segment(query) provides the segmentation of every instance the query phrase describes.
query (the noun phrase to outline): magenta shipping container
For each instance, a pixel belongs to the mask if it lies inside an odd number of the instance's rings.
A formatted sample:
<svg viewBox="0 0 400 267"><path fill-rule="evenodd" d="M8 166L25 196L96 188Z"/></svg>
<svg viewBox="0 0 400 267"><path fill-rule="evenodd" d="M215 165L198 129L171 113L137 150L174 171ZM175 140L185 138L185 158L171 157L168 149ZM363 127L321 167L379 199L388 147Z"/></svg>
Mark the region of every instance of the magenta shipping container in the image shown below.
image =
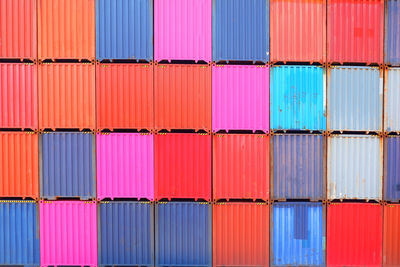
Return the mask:
<svg viewBox="0 0 400 267"><path fill-rule="evenodd" d="M42 267L62 265L97 266L97 223L96 202L92 201L42 201L39 203L40 213L40 259Z"/></svg>
<svg viewBox="0 0 400 267"><path fill-rule="evenodd" d="M110 133L108 134L97 134L97 196L99 199L112 198L133 198L154 200L154 177L153 144L153 135L140 133Z"/></svg>

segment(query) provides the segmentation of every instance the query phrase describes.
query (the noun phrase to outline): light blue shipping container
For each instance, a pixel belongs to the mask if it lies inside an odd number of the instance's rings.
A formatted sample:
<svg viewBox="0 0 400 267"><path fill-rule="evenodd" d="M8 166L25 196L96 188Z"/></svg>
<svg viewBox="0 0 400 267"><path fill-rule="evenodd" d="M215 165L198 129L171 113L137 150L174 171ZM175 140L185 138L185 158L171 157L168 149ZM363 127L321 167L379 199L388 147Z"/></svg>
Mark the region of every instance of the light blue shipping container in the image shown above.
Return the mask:
<svg viewBox="0 0 400 267"><path fill-rule="evenodd" d="M384 52L385 58L385 63L394 66L400 66L400 0L387 0L385 4L385 54Z"/></svg>

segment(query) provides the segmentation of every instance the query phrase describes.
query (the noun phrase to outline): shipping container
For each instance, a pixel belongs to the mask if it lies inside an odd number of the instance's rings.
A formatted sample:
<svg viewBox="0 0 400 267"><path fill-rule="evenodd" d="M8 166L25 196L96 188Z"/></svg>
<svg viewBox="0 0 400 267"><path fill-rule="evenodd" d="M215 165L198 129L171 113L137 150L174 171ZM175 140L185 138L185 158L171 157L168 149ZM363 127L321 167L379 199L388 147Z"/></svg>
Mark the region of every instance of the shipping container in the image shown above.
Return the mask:
<svg viewBox="0 0 400 267"><path fill-rule="evenodd" d="M325 266L326 260L325 256L326 240L326 216L325 209L322 203L302 202L283 202L281 203L274 203L272 206L271 247L270 245L271 262L271 266Z"/></svg>
<svg viewBox="0 0 400 267"><path fill-rule="evenodd" d="M396 66L400 66L400 15L399 17L400 11L400 1L396 0L387 0L385 6L385 41L384 45L385 45L384 51L385 59L385 63L389 65Z"/></svg>
<svg viewBox="0 0 400 267"><path fill-rule="evenodd" d="M211 66L207 65L182 65L170 64L168 65L156 65L154 79L155 85L154 92L155 126L157 130L165 129L169 130L174 129L190 129L211 131Z"/></svg>
<svg viewBox="0 0 400 267"><path fill-rule="evenodd" d="M382 140L379 136L347 135L333 135L328 137L327 176L327 194L329 199L355 199L378 200L382 200L382 187L383 165L382 159L383 155L383 149Z"/></svg>
<svg viewBox="0 0 400 267"><path fill-rule="evenodd" d="M259 130L269 132L269 67L265 66L226 65L218 65L212 67L212 117L213 131L216 132L220 130L250 130L254 131Z"/></svg>
<svg viewBox="0 0 400 267"><path fill-rule="evenodd" d="M292 1L282 0L270 0L271 32L271 62L318 62L323 63L326 59L326 0L296 0Z"/></svg>
<svg viewBox="0 0 400 267"><path fill-rule="evenodd" d="M153 65L149 64L98 64L96 67L96 113L97 129L101 130L106 129L145 129L150 130L154 127L153 104Z"/></svg>
<svg viewBox="0 0 400 267"><path fill-rule="evenodd" d="M400 68L389 68L385 70L384 81L384 130L387 132L400 132L400 114L398 111L400 104Z"/></svg>
<svg viewBox="0 0 400 267"><path fill-rule="evenodd" d="M271 110L271 130L326 130L326 121L325 72L322 67L310 66L278 66L271 68L271 96L270 100Z"/></svg>
<svg viewBox="0 0 400 267"><path fill-rule="evenodd" d="M333 203L328 205L327 214L327 266L333 267L352 266L381 266L382 260L382 207L380 204L358 203Z"/></svg>
<svg viewBox="0 0 400 267"><path fill-rule="evenodd" d="M390 204L384 206L384 214L383 237L383 266L388 267L395 267L400 266L400 229L399 225L400 219L400 204Z"/></svg>
<svg viewBox="0 0 400 267"><path fill-rule="evenodd" d="M96 125L95 116L96 109L95 108L95 66L90 64L60 63L55 64L43 64L39 65L39 125L40 129L74 128L83 129L89 129L94 130Z"/></svg>
<svg viewBox="0 0 400 267"><path fill-rule="evenodd" d="M110 59L130 59L151 61L153 58L153 0L96 0L96 54L97 60Z"/></svg>
<svg viewBox="0 0 400 267"><path fill-rule="evenodd" d="M196 266L198 267L207 266L211 267L212 263L212 210L210 205L206 203L184 202L162 202L155 205L155 235L156 239L155 246L155 250L156 266Z"/></svg>
<svg viewBox="0 0 400 267"><path fill-rule="evenodd" d="M272 137L273 141L273 169L271 183L273 183L272 190L272 198L276 200L297 199L324 200L326 196L326 139L321 135L296 134L277 134Z"/></svg>
<svg viewBox="0 0 400 267"><path fill-rule="evenodd" d="M40 136L39 143L40 177L40 197L48 199L54 199L66 197L71 197L83 199L91 199L96 197L96 193L95 136L90 133L78 133L58 132L56 133L45 133Z"/></svg>
<svg viewBox="0 0 400 267"><path fill-rule="evenodd" d="M95 60L95 0L38 0L38 55L39 59L78 59Z"/></svg>
<svg viewBox="0 0 400 267"><path fill-rule="evenodd" d="M40 266L72 265L97 267L97 212L95 202L71 201L40 201L39 205L40 209Z"/></svg>
<svg viewBox="0 0 400 267"><path fill-rule="evenodd" d="M182 134L157 134L155 137L155 200L165 199L184 198L211 200L211 136L203 134L180 133Z"/></svg>
<svg viewBox="0 0 400 267"><path fill-rule="evenodd" d="M130 266L153 266L154 262L154 220L153 205L149 203L139 202L121 202L101 202L98 209L99 215L98 225L99 229L99 241L98 245L99 257L99 266L121 266L125 265Z"/></svg>
<svg viewBox="0 0 400 267"><path fill-rule="evenodd" d="M379 64L383 63L384 14L384 0L328 0L327 15L327 61L333 63L364 63L369 64L374 63Z"/></svg>
<svg viewBox="0 0 400 267"><path fill-rule="evenodd" d="M112 198L136 198L140 199L142 198L154 200L154 161L153 140L154 136L152 134L132 133L104 133L102 134L97 134L96 142L97 142L97 199Z"/></svg>
<svg viewBox="0 0 400 267"><path fill-rule="evenodd" d="M190 60L211 62L212 36L212 0L155 0L154 7L154 36L155 40L154 47L155 61L168 60Z"/></svg>
<svg viewBox="0 0 400 267"><path fill-rule="evenodd" d="M213 45L212 49L214 62L225 61L238 61L269 62L269 0L213 0L212 15L212 21L213 35L212 39Z"/></svg>
<svg viewBox="0 0 400 267"><path fill-rule="evenodd" d="M328 68L327 74L327 102L328 115L327 129L335 131L382 131L383 97L383 72L376 67L335 67Z"/></svg>
<svg viewBox="0 0 400 267"><path fill-rule="evenodd" d="M213 200L226 199L250 199L254 200L258 199L269 200L269 136L265 135L239 134L218 134L213 136Z"/></svg>
<svg viewBox="0 0 400 267"><path fill-rule="evenodd" d="M269 267L269 206L264 203L240 203L217 203L213 205L213 267L232 266L248 266Z"/></svg>
<svg viewBox="0 0 400 267"><path fill-rule="evenodd" d="M400 200L400 136L389 136L384 138L384 180L383 178L384 184L384 200L388 201L399 202Z"/></svg>

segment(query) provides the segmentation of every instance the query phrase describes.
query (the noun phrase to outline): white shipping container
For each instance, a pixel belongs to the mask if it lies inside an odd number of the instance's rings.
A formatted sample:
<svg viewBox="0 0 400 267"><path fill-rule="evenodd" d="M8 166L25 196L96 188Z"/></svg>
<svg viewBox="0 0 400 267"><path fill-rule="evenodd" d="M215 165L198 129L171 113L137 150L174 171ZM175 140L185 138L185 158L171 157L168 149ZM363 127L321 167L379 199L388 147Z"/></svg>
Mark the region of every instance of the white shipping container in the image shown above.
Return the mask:
<svg viewBox="0 0 400 267"><path fill-rule="evenodd" d="M400 68L390 68L385 71L385 75L384 108L385 111L384 116L384 127L385 131L390 132L400 132L400 114L399 110L400 106Z"/></svg>

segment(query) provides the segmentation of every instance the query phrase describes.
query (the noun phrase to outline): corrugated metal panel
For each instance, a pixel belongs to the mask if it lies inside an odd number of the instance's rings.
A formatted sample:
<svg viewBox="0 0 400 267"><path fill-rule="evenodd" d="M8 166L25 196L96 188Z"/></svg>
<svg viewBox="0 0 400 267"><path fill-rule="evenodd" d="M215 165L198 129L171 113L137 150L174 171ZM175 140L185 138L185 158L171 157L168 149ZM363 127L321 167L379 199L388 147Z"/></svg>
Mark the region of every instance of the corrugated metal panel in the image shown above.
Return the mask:
<svg viewBox="0 0 400 267"><path fill-rule="evenodd" d="M95 140L94 135L87 133L68 133L58 132L56 133L46 133L40 136L40 184L40 193L41 197L49 199L54 199L58 197L78 197L85 199L95 198L96 194L96 180L95 157Z"/></svg>
<svg viewBox="0 0 400 267"><path fill-rule="evenodd" d="M321 203L299 202L294 202L290 203L274 203L272 207L273 211L273 217L271 249L271 266L325 266L326 261L325 257L326 227L326 217L324 208Z"/></svg>
<svg viewBox="0 0 400 267"><path fill-rule="evenodd" d="M382 158L383 154L382 139L377 136L349 135L344 136L334 135L328 138L327 180L328 185L327 192L329 199L371 199L378 200L382 199L382 184L383 166Z"/></svg>
<svg viewBox="0 0 400 267"><path fill-rule="evenodd" d="M374 67L333 67L328 69L328 94L327 92L328 118L327 127L331 130L362 131L382 131L383 89L383 72Z"/></svg>
<svg viewBox="0 0 400 267"><path fill-rule="evenodd" d="M332 267L353 266L381 266L382 260L382 206L378 204L356 203L333 203L328 205L327 216L327 265Z"/></svg>
<svg viewBox="0 0 400 267"><path fill-rule="evenodd" d="M226 65L212 67L212 117L213 131L226 130L261 130L267 132L269 131L269 68L265 66Z"/></svg>
<svg viewBox="0 0 400 267"><path fill-rule="evenodd" d="M39 177L38 142L38 134L23 132L0 132L0 197L31 197L35 199L39 197Z"/></svg>
<svg viewBox="0 0 400 267"><path fill-rule="evenodd" d="M212 249L212 227L211 222L212 218L211 207L206 203L182 202L172 202L168 203L160 203L156 205L155 218L156 244L155 248L156 260L156 266L211 266Z"/></svg>
<svg viewBox="0 0 400 267"><path fill-rule="evenodd" d="M400 217L400 205L396 204L396 205L391 204L384 206L384 214L383 237L383 266L388 267L395 267L400 266L400 231L399 227Z"/></svg>
<svg viewBox="0 0 400 267"><path fill-rule="evenodd" d="M38 129L38 103L37 80L37 65L12 63L1 63L0 68L0 128L23 128Z"/></svg>
<svg viewBox="0 0 400 267"><path fill-rule="evenodd" d="M141 59L149 61L153 59L153 0L122 0L118 1L112 0L96 0L96 56L98 60L109 59Z"/></svg>
<svg viewBox="0 0 400 267"><path fill-rule="evenodd" d="M206 65L155 65L155 98L154 102L155 108L155 121L156 129L193 129L197 130L202 129L207 130L211 130L211 67Z"/></svg>
<svg viewBox="0 0 400 267"><path fill-rule="evenodd" d="M326 114L325 91L325 73L322 67L308 66L280 66L271 68L271 113L271 129L277 130L281 129L300 130L326 130Z"/></svg>
<svg viewBox="0 0 400 267"><path fill-rule="evenodd" d="M325 171L326 161L326 146L324 137L320 135L284 134L285 135L273 135L273 188L272 195L273 199L302 199L323 200L326 196L326 175Z"/></svg>
<svg viewBox="0 0 400 267"><path fill-rule="evenodd" d="M396 201L396 202L400 201L400 164L399 166L400 158L400 136L389 136L384 139L384 196L384 200L391 201Z"/></svg>
<svg viewBox="0 0 400 267"><path fill-rule="evenodd" d="M84 59L95 60L95 0L38 0L38 55L39 59Z"/></svg>
<svg viewBox="0 0 400 267"><path fill-rule="evenodd" d="M213 200L224 199L258 199L269 200L269 137L265 135L235 134L218 134L213 137Z"/></svg>
<svg viewBox="0 0 400 267"><path fill-rule="evenodd" d="M152 129L154 124L153 107L153 66L148 64L99 64L96 68L96 80L97 118L97 129Z"/></svg>
<svg viewBox="0 0 400 267"><path fill-rule="evenodd" d="M150 200L154 200L154 167L153 134L125 133L112 133L110 134L98 134L96 139L97 143L97 196L99 199L110 198L146 198Z"/></svg>
<svg viewBox="0 0 400 267"><path fill-rule="evenodd" d="M213 61L260 61L265 62L269 61L269 0L213 0L212 16L213 38Z"/></svg>
<svg viewBox="0 0 400 267"><path fill-rule="evenodd" d="M385 35L386 33L385 40L385 63L388 64L398 66L400 65L400 15L399 17L400 11L400 1L396 0L387 0L385 7Z"/></svg>
<svg viewBox="0 0 400 267"><path fill-rule="evenodd" d="M97 266L97 211L95 202L69 201L41 201L39 205L40 207L40 239L41 255L40 260L41 266L60 265Z"/></svg>
<svg viewBox="0 0 400 267"><path fill-rule="evenodd" d="M384 0L328 0L328 18L327 22L328 28L327 45L328 61L342 63L346 62L363 63L383 63L384 15Z"/></svg>
<svg viewBox="0 0 400 267"><path fill-rule="evenodd" d="M0 24L0 58L20 58L36 59L37 55L37 18L36 14L37 4L37 0L0 0L0 15L1 19Z"/></svg>
<svg viewBox="0 0 400 267"><path fill-rule="evenodd" d="M282 0L271 0L270 4L271 14L271 41L271 61L275 62L279 61L288 62L286 61L303 62L325 62L326 58L326 0L296 0L292 1Z"/></svg>
<svg viewBox="0 0 400 267"><path fill-rule="evenodd" d="M384 94L384 130L388 132L395 131L400 133L400 114L398 110L400 103L400 68L390 68L385 71Z"/></svg>
<svg viewBox="0 0 400 267"><path fill-rule="evenodd" d="M167 60L203 60L207 62L211 62L212 36L211 17L212 9L211 0L155 0L155 4L154 11L155 15L154 19L155 29L154 33L155 37L154 52L156 61Z"/></svg>
<svg viewBox="0 0 400 267"><path fill-rule="evenodd" d="M189 198L211 200L211 136L202 134L157 134L155 138L155 196L156 200L167 198Z"/></svg>
<svg viewBox="0 0 400 267"><path fill-rule="evenodd" d="M221 266L262 266L267 267L269 263L269 206L263 203L218 203L213 205L213 266L217 267Z"/></svg>
<svg viewBox="0 0 400 267"><path fill-rule="evenodd" d="M99 266L124 265L153 266L154 258L154 230L153 205L149 203L137 202L101 202L99 206L100 217L99 222L100 233L99 236Z"/></svg>
<svg viewBox="0 0 400 267"><path fill-rule="evenodd" d="M39 126L41 129L50 128L54 130L57 128L77 128L82 129L95 129L96 122L95 121L95 66L90 64L58 63L56 64L49 64L39 65Z"/></svg>

